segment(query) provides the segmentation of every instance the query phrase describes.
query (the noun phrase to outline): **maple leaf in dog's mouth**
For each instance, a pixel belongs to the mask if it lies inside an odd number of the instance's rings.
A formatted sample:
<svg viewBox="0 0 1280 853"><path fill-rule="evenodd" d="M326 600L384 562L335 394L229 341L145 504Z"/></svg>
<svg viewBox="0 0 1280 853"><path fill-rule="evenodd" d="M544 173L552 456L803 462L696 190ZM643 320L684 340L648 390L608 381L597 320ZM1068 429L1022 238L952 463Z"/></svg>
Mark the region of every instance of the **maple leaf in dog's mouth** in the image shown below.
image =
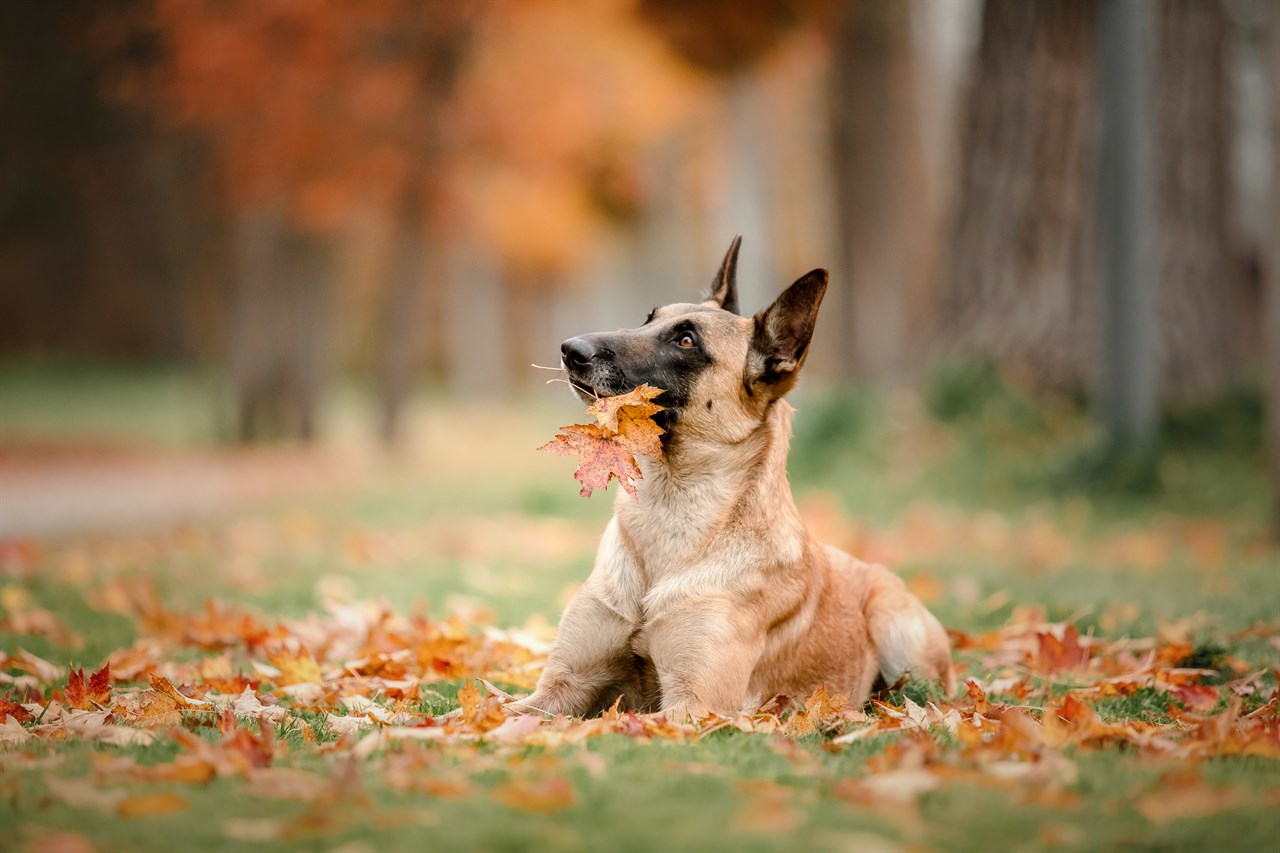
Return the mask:
<svg viewBox="0 0 1280 853"><path fill-rule="evenodd" d="M616 478L629 494L636 496L634 481L643 477L634 457L637 453L661 459L662 449L660 437L664 432L651 417L664 409L652 401L665 390L642 384L629 393L597 399L587 410L596 417L596 423L566 425L560 428L561 434L537 449L567 456L578 456L578 467L573 476L582 484L580 495L588 498L594 489L606 489L611 479Z"/></svg>

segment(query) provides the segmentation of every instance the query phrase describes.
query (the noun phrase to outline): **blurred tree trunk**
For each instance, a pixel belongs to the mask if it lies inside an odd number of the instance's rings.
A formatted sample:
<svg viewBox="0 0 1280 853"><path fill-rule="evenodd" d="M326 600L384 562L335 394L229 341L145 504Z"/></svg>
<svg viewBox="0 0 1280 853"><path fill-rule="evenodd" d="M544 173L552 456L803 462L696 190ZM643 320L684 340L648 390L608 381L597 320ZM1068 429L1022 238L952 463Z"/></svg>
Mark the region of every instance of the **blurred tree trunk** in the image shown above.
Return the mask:
<svg viewBox="0 0 1280 853"><path fill-rule="evenodd" d="M933 215L919 122L916 72L911 31L911 4L896 0L854 0L843 5L838 26L831 102L842 268L835 271L833 292L842 327L851 331L842 337L841 372L877 382L892 381L902 373L908 354L906 319L911 298L922 286L934 253Z"/></svg>
<svg viewBox="0 0 1280 853"><path fill-rule="evenodd" d="M398 230L391 271L383 304L380 361L378 373L380 437L385 444L395 444L400 437L402 412L412 385L414 365L419 354L418 335L421 325L422 290L426 286L425 205L423 185L419 180L408 180L403 188Z"/></svg>
<svg viewBox="0 0 1280 853"><path fill-rule="evenodd" d="M985 5L974 77L970 82L962 141L962 173L956 195L940 323L942 343L1026 371L1043 385L1068 388L1085 387L1097 371L1102 317L1095 262L1094 205L1095 119L1092 94L1095 0L991 0ZM1228 142L1230 125L1226 56L1229 23L1219 0L1169 0L1152 6L1155 18L1153 110L1157 288L1155 303L1158 394L1163 399L1207 395L1224 389L1236 376L1245 354L1240 322L1256 322L1244 306L1245 293L1234 257Z"/></svg>
<svg viewBox="0 0 1280 853"><path fill-rule="evenodd" d="M974 353L1029 371L1046 385L1082 386L1091 378L1097 346L1096 276L1093 265L1094 110L1092 98L1096 4L1093 0L988 0L983 9L979 44L967 95L961 139L961 171L950 229L950 248L941 297L940 337L945 347Z"/></svg>
<svg viewBox="0 0 1280 853"><path fill-rule="evenodd" d="M1159 219L1158 259L1160 295L1158 313L1162 333L1160 381L1166 397L1202 396L1221 390L1237 377L1242 357L1237 342L1244 338L1237 327L1243 283L1235 257L1230 185L1229 132L1232 125L1227 70L1229 20L1220 0L1164 0L1156 5L1155 154L1157 208Z"/></svg>
<svg viewBox="0 0 1280 853"><path fill-rule="evenodd" d="M1266 429L1273 490L1273 537L1280 543L1280 242L1273 231L1268 242L1265 278L1265 302L1263 335L1264 357L1264 378L1268 407ZM1270 89L1271 119L1271 164L1270 219L1273 229L1280 220L1280 6L1273 2L1268 8L1266 64Z"/></svg>
<svg viewBox="0 0 1280 853"><path fill-rule="evenodd" d="M1099 15L1099 71L1101 115L1100 188L1098 197L1103 295L1103 362L1097 389L1098 408L1114 449L1150 449L1157 429L1157 325L1153 178L1152 67L1154 28L1150 6L1128 0L1102 0Z"/></svg>
<svg viewBox="0 0 1280 853"><path fill-rule="evenodd" d="M292 228L277 209L265 208L238 215L232 227L233 274L229 308L228 342L232 384L236 402L236 438L245 443L285 438L307 441L315 437L329 363L329 330L332 299L330 241Z"/></svg>
<svg viewBox="0 0 1280 853"><path fill-rule="evenodd" d="M759 80L749 68L742 68L724 80L727 121L721 137L725 150L727 182L721 204L716 240L726 246L735 234L743 235L750 262L740 265L737 280L740 304L744 312L760 311L771 302L782 283L778 279L774 257L775 236L772 231L769 169L772 158L769 148L767 123L770 119L762 99Z"/></svg>

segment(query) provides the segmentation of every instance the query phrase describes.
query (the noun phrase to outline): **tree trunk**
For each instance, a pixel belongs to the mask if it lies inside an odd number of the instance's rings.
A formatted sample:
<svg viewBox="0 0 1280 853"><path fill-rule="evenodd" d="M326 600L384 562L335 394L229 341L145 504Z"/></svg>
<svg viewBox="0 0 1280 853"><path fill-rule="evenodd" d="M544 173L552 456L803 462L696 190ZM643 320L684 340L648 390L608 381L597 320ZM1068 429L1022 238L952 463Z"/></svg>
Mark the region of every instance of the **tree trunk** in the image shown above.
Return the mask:
<svg viewBox="0 0 1280 853"><path fill-rule="evenodd" d="M228 342L230 371L236 403L236 438L245 443L285 438L309 441L316 435L323 392L330 368L330 318L332 302L332 267L329 240L291 229L278 210L267 208L239 215L233 225L233 277L229 305Z"/></svg>
<svg viewBox="0 0 1280 853"><path fill-rule="evenodd" d="M1095 137L1091 91L1095 0L989 0L984 9L976 71L968 97L962 151L963 171L956 198L941 322L943 344L1024 369L1043 385L1083 387L1098 370L1102 325L1093 236ZM1153 104L1157 287L1155 302L1158 396L1164 400L1203 396L1221 390L1235 379L1243 357L1239 324L1245 295L1234 258L1228 144L1230 121L1226 71L1227 17L1219 0L1167 0L1151 6L1155 19Z"/></svg>
<svg viewBox="0 0 1280 853"><path fill-rule="evenodd" d="M1090 381L1097 359L1098 322L1096 273L1093 263L1094 136L1093 81L1096 4L1093 0L988 0L984 8L974 74L969 84L961 144L962 173L956 195L941 306L939 337L945 348L977 354L1029 371L1047 385L1079 387Z"/></svg>
<svg viewBox="0 0 1280 853"><path fill-rule="evenodd" d="M1103 362L1096 399L1113 448L1150 449L1157 429L1156 314L1152 157L1152 13L1149 5L1128 0L1102 0L1099 24L1099 55L1102 138L1100 161L1099 213L1103 294Z"/></svg>
<svg viewBox="0 0 1280 853"><path fill-rule="evenodd" d="M380 414L379 432L384 444L392 445L399 441L403 408L412 385L413 371L419 350L420 311L426 271L425 224L421 182L409 181L404 188L392 269L383 304L381 347L378 379Z"/></svg>
<svg viewBox="0 0 1280 853"><path fill-rule="evenodd" d="M1280 241L1272 231L1268 242L1265 277L1265 300L1263 338L1264 352L1264 379L1268 404L1266 430L1273 491L1273 536L1280 544ZM1270 223L1280 223L1280 8L1273 2L1268 9L1267 34L1267 59L1272 125L1271 162Z"/></svg>
<svg viewBox="0 0 1280 853"><path fill-rule="evenodd" d="M1159 243L1161 385L1166 399L1202 396L1220 391L1238 376L1242 356L1235 343L1241 339L1237 327L1244 284L1234 257L1228 135L1231 123L1227 68L1228 18L1219 0L1164 0L1156 5L1155 164Z"/></svg>
<svg viewBox="0 0 1280 853"><path fill-rule="evenodd" d="M844 5L836 47L831 104L842 268L834 271L832 293L845 335L840 360L842 373L884 383L900 376L908 355L907 307L924 283L934 249L933 214L919 121L911 26L911 4L894 0L859 0Z"/></svg>
<svg viewBox="0 0 1280 853"><path fill-rule="evenodd" d="M752 70L742 70L726 79L726 129L721 138L725 147L726 181L717 219L720 223L713 241L726 247L736 233L743 236L744 254L749 260L739 266L737 282L742 310L755 312L770 304L780 286L776 270L770 212L771 207L769 170L771 161L766 123L770 120L765 111L758 78Z"/></svg>

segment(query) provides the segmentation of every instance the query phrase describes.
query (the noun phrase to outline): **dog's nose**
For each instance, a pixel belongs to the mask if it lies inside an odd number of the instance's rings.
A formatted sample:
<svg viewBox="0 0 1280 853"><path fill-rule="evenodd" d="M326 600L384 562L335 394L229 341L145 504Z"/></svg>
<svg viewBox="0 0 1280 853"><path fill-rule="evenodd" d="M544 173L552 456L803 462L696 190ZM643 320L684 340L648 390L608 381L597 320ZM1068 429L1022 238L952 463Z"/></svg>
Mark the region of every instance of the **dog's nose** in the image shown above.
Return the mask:
<svg viewBox="0 0 1280 853"><path fill-rule="evenodd" d="M562 342L561 350L563 359L567 367L580 369L588 366L597 353L597 349L592 342L583 337L575 337Z"/></svg>

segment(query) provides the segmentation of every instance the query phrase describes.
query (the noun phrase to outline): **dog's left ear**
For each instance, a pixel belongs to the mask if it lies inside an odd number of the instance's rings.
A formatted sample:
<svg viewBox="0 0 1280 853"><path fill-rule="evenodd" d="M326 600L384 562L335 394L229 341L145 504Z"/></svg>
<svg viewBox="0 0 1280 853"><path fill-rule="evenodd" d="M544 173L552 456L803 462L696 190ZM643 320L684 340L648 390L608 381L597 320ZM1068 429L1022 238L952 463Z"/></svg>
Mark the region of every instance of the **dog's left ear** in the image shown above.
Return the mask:
<svg viewBox="0 0 1280 853"><path fill-rule="evenodd" d="M744 380L748 391L753 394L762 389L774 397L780 397L792 388L807 354L819 308L827 288L828 272L824 269L814 269L792 284L770 307L755 315L753 336L748 355Z"/></svg>
<svg viewBox="0 0 1280 853"><path fill-rule="evenodd" d="M741 240L741 235L736 235L733 240L726 254L706 301L732 313L738 313L738 303L736 281L736 271L737 261Z"/></svg>

